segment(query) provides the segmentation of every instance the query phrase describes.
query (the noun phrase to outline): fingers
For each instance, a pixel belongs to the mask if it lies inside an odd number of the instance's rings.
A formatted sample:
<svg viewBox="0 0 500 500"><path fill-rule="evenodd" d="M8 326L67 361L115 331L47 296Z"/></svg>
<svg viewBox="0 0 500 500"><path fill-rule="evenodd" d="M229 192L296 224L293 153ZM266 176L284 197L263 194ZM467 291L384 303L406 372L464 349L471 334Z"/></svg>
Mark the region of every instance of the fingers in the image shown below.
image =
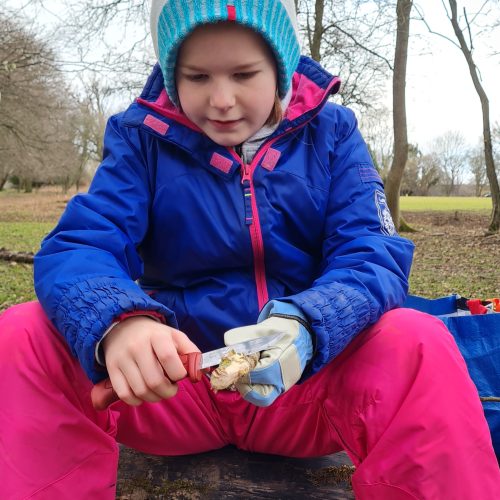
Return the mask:
<svg viewBox="0 0 500 500"><path fill-rule="evenodd" d="M166 375L171 382L176 382L186 377L187 372L179 357L179 354L173 341L168 342L167 343L163 337L155 337L151 339L151 344L153 355L156 361L157 367L160 371ZM154 384L155 380L155 376L151 375L150 384ZM199 350L193 343L193 345L195 350Z"/></svg>
<svg viewBox="0 0 500 500"><path fill-rule="evenodd" d="M186 354L192 352L200 352L199 348L189 339L187 335L180 331L174 328L170 328L173 342L175 346L176 350L179 354Z"/></svg>
<svg viewBox="0 0 500 500"><path fill-rule="evenodd" d="M111 383L114 391L121 400L132 406L138 406L142 404L143 400L137 397L131 388L129 384L127 376L123 374L120 370L108 370L110 378Z"/></svg>
<svg viewBox="0 0 500 500"><path fill-rule="evenodd" d="M155 402L175 396L178 389L176 382L184 378L187 373L179 357L179 352L199 352L198 348L181 332L146 318L137 317L125 320L116 327L105 340L104 344L106 364L111 382L114 390L120 399L131 405L140 405L143 401Z"/></svg>

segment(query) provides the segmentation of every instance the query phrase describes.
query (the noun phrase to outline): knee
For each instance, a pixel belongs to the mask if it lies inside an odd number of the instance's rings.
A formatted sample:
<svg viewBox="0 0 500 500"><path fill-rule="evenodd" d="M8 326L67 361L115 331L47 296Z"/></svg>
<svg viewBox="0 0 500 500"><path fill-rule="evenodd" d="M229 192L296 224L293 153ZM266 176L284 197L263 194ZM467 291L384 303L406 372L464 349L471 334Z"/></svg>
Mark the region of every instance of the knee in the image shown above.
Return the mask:
<svg viewBox="0 0 500 500"><path fill-rule="evenodd" d="M453 338L442 322L434 317L414 310L400 308L384 314L379 321L360 334L354 345L339 362L332 365L333 375L337 372L340 382L337 386L346 390L353 405L358 408L366 408L376 402L389 402L389 406L405 397L418 380L424 381L424 387L436 387L445 380L462 377L466 372L465 364Z"/></svg>
<svg viewBox="0 0 500 500"><path fill-rule="evenodd" d="M370 334L378 338L375 344L381 346L391 346L386 351L383 347L379 353L380 358L384 358L383 353L396 358L398 366L407 366L405 372L409 374L411 366L425 364L438 365L442 360L452 358L463 366L463 360L454 339L442 321L430 315L412 309L400 308L388 312L374 325L370 329Z"/></svg>
<svg viewBox="0 0 500 500"><path fill-rule="evenodd" d="M390 311L384 314L374 327L380 334L388 336L393 343L400 344L402 347L413 351L420 346L438 346L444 344L448 344L453 338L442 321L435 317L413 309L403 308L399 308Z"/></svg>
<svg viewBox="0 0 500 500"><path fill-rule="evenodd" d="M42 308L38 302L28 302L13 306L0 315L0 351L4 353L12 352L14 346L30 347L33 348L37 341L44 337L43 332L50 331L54 328L46 316Z"/></svg>

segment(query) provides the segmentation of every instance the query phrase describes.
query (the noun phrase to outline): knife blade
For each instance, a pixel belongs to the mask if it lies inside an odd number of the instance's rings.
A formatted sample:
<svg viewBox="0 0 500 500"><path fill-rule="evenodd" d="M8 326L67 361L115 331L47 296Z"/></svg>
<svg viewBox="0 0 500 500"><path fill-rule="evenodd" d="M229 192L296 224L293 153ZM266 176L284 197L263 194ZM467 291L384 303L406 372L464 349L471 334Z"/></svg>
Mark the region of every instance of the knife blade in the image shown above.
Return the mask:
<svg viewBox="0 0 500 500"><path fill-rule="evenodd" d="M235 351L236 353L248 355L249 354L253 354L264 350L279 341L283 336L285 332L278 332L278 333L246 341L221 348L208 352L202 353L201 358L200 369L205 369L220 364L221 359L231 350Z"/></svg>

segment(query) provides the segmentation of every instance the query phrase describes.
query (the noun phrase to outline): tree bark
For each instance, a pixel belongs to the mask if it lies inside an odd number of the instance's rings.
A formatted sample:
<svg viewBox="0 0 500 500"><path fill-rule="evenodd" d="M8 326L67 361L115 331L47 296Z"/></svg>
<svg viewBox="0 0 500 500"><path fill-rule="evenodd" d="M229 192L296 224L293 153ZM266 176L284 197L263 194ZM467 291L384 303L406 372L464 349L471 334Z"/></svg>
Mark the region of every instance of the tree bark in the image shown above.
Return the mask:
<svg viewBox="0 0 500 500"><path fill-rule="evenodd" d="M461 50L466 60L473 83L480 100L482 109L484 151L487 177L489 182L492 201L492 210L489 228L489 232L498 232L500 228L500 190L498 178L496 172L493 152L489 111L489 101L485 91L480 81L476 65L473 58L471 49L468 46L458 22L457 9L457 4L456 0L449 0L451 11L451 22L456 36L459 42Z"/></svg>
<svg viewBox="0 0 500 500"><path fill-rule="evenodd" d="M410 15L413 4L412 0L397 0L397 29L393 77L393 116L394 138L394 152L392 164L386 182L386 190L387 200L396 228L400 229L400 213L399 202L400 190L404 171L408 157L408 144L406 110L406 75L410 21Z"/></svg>
<svg viewBox="0 0 500 500"><path fill-rule="evenodd" d="M324 0L315 0L315 16L314 31L311 40L312 40L310 49L312 59L319 62L321 61L321 41L323 33L323 26L324 4Z"/></svg>

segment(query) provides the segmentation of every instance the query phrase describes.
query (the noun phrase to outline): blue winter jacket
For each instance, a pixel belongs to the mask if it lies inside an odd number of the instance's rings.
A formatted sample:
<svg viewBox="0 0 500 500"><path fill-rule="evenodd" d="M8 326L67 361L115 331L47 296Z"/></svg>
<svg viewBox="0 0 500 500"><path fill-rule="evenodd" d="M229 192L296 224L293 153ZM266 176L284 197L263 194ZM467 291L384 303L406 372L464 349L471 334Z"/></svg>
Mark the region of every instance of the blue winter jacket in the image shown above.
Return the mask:
<svg viewBox="0 0 500 500"><path fill-rule="evenodd" d="M413 245L396 234L387 206L382 184L350 110L327 101L340 83L315 62L303 56L293 80L294 93L282 124L261 146L250 165L245 165L233 149L216 145L172 106L164 91L160 69L156 66L141 95L125 112L110 118L105 134L103 160L87 193L73 197L55 229L46 237L35 259L35 288L41 304L94 383L104 378L107 372L95 362L95 345L120 313L137 310L160 312L168 324L185 332L203 352L223 345L223 333L230 328L256 323L260 311L269 299L281 299L299 308L312 327L316 352L304 376L310 376L339 354L355 335L374 322L386 311L401 305L406 297Z"/></svg>

